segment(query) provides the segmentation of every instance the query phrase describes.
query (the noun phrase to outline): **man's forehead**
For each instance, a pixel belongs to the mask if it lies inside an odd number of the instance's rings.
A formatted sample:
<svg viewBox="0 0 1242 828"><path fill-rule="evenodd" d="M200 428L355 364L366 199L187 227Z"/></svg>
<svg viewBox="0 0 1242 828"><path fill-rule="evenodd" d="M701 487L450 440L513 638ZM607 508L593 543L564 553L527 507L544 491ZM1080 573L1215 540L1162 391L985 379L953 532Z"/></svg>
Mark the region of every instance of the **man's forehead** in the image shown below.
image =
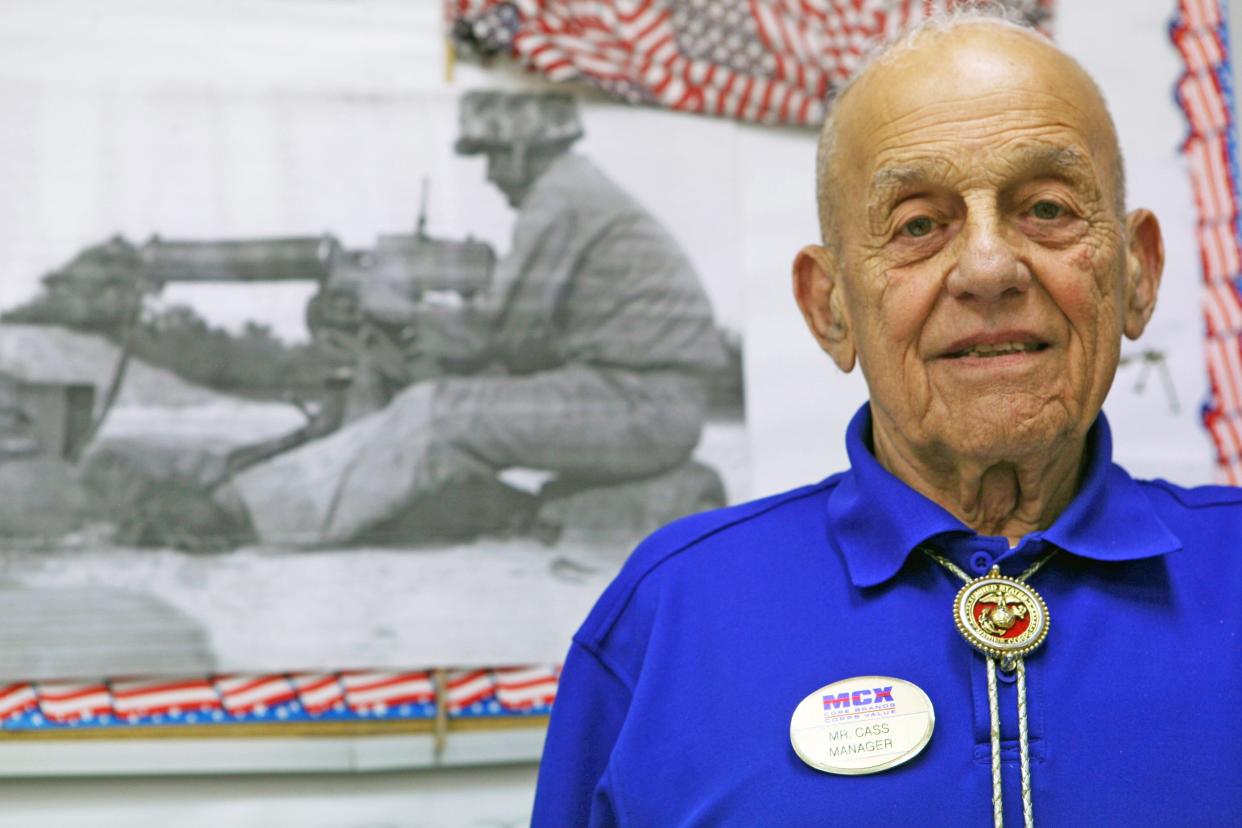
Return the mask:
<svg viewBox="0 0 1242 828"><path fill-rule="evenodd" d="M1005 144L980 150L975 156L993 156L1013 178L1026 178L1045 175L1061 178L1086 186L1094 183L1097 173L1087 152L1076 145L1052 142L1031 141ZM949 184L970 174L957 159L942 154L913 152L889 161L879 159L872 172L869 189L875 199L910 187L931 183Z"/></svg>
<svg viewBox="0 0 1242 828"><path fill-rule="evenodd" d="M1091 103L1099 103L1093 82L1077 62L1035 32L989 21L975 21L944 32L932 31L923 32L907 45L896 48L865 68L840 103L849 98L859 101L869 98L881 102L892 101L907 89L930 92L942 91L946 79L960 77L973 82L970 91L984 97L1000 78L1020 86L1036 87L1071 98L1086 93Z"/></svg>
<svg viewBox="0 0 1242 828"><path fill-rule="evenodd" d="M839 195L852 189L854 198L896 188L916 179L943 178L986 159L1005 157L1000 165L1081 179L1098 189L1110 189L1107 180L1119 171L1115 134L1103 100L1092 80L1075 61L1036 35L1002 26L970 24L945 32L927 32L913 45L872 65L841 99L833 116L838 124L825 171ZM1121 192L1119 178L1111 189Z"/></svg>

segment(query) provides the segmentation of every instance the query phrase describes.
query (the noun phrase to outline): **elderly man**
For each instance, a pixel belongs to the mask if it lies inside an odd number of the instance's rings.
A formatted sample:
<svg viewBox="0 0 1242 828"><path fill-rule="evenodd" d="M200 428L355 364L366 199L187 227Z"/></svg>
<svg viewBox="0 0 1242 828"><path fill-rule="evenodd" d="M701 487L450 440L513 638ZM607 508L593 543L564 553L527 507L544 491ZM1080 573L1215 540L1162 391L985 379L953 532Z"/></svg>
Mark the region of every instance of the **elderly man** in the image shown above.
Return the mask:
<svg viewBox="0 0 1242 828"><path fill-rule="evenodd" d="M836 100L821 138L819 181L824 244L803 248L794 264L794 292L814 337L843 371L861 366L871 394L845 435L852 468L816 485L678 522L643 543L574 638L545 749L535 810L535 825L976 825L1041 821L1048 825L1185 825L1229 822L1242 813L1242 717L1235 710L1242 674L1238 627L1242 587L1242 492L1135 481L1111 461L1111 436L1101 408L1117 366L1121 336L1139 337L1153 311L1164 256L1157 219L1146 209L1125 213L1118 140L1099 91L1080 66L1032 31L975 14L934 21L884 50Z"/></svg>

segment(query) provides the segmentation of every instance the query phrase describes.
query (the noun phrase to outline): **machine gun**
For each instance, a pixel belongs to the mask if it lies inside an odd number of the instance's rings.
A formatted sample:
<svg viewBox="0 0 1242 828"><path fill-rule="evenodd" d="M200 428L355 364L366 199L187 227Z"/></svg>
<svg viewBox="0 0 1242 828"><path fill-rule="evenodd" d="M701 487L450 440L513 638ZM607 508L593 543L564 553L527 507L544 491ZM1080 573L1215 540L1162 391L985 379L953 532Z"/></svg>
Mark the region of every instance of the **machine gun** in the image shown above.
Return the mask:
<svg viewBox="0 0 1242 828"><path fill-rule="evenodd" d="M88 295L104 297L118 309L113 315L125 318L122 354L101 410L83 444L97 431L122 385L131 350L129 346L143 296L157 294L170 283L210 283L315 282L319 288L306 307L306 318L314 346L325 362L325 402L298 432L241 451L228 463L234 471L328 433L353 418L383 405L396 389L441 372L441 356L421 345L417 325L411 324L414 309L427 302L467 307L490 285L496 257L488 244L474 239L453 240L430 237L426 231L426 183L414 234L380 235L372 248L350 249L332 235L207 241L167 240L155 236L138 247L119 237L89 248L44 280L49 292L71 295L70 283L94 285Z"/></svg>

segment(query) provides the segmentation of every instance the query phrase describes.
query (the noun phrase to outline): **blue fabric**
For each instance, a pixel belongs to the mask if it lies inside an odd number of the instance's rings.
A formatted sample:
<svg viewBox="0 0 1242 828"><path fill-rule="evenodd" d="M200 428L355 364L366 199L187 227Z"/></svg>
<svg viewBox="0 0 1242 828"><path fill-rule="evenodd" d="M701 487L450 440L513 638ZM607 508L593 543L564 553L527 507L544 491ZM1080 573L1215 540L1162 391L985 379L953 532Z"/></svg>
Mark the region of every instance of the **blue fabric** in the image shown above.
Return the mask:
<svg viewBox="0 0 1242 828"><path fill-rule="evenodd" d="M1027 658L1034 811L1041 826L1240 824L1242 804L1242 490L1220 487L1184 489L1162 481L1136 482L1111 461L1111 437L1103 415L1090 433L1088 463L1077 497L1053 525L1011 549L1005 539L981 536L883 470L868 450L870 419L865 405L848 428L850 471L775 497L684 519L654 534L637 549L574 638L550 725L535 804L534 826L653 826L992 825L986 662L962 641L951 620L951 601L962 583L914 548L926 541L971 573L984 573L995 563L1013 576L1048 549L1063 549L1030 581L1048 603L1052 625L1046 645ZM914 682L930 696L936 711L935 733L924 752L904 765L871 776L839 776L817 772L798 759L789 742L789 717L802 698L829 682L861 675L888 675ZM1005 822L1021 826L1015 685L1000 682Z"/></svg>

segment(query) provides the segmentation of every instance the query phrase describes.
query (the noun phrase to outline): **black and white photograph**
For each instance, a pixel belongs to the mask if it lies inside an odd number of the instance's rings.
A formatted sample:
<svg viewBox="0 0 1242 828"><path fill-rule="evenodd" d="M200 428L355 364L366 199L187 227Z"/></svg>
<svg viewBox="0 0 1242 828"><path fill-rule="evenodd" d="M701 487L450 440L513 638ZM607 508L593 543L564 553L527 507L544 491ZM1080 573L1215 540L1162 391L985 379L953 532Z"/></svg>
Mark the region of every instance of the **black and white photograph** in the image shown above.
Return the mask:
<svg viewBox="0 0 1242 828"><path fill-rule="evenodd" d="M65 67L30 84L16 55L4 60L6 98L22 113L0 131L0 152L24 199L2 222L0 316L0 563L8 615L0 675L23 679L106 674L558 662L576 625L638 539L673 519L748 497L734 126L502 78L449 84L440 61L420 76L375 71L405 58L379 35L355 42L344 71L314 65L315 17L289 14L303 36L305 72L244 41L271 37L273 4L254 4L238 18L207 14L202 22L221 27L230 73L147 52L145 66L126 65L119 44L82 43L83 55L118 52L88 77ZM192 20L165 16L146 35L183 37ZM271 42L294 50L292 35Z"/></svg>

